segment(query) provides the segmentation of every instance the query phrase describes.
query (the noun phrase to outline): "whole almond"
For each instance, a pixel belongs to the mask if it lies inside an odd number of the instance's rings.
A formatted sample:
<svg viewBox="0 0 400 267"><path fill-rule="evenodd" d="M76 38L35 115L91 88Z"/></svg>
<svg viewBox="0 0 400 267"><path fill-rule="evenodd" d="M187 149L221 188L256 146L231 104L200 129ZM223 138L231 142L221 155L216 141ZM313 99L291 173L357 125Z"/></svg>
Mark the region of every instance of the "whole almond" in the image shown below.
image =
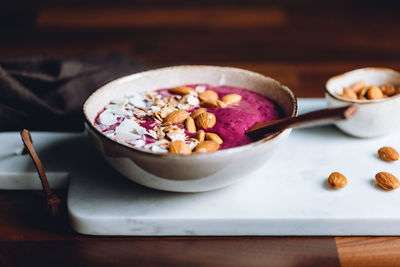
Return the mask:
<svg viewBox="0 0 400 267"><path fill-rule="evenodd" d="M379 99L383 98L383 94L381 89L379 87L375 86L370 86L367 92L367 95L368 99Z"/></svg>
<svg viewBox="0 0 400 267"><path fill-rule="evenodd" d="M174 124L182 123L187 119L185 118L189 117L189 113L185 110L178 110L171 113L164 119L164 123L169 123L167 122Z"/></svg>
<svg viewBox="0 0 400 267"><path fill-rule="evenodd" d="M236 104L240 102L241 98L242 98L241 95L235 94L228 94L226 95L221 99L225 104L230 105Z"/></svg>
<svg viewBox="0 0 400 267"><path fill-rule="evenodd" d="M379 86L381 89L384 95L385 94L389 96L390 96L394 95L396 91L394 87L390 84L383 84Z"/></svg>
<svg viewBox="0 0 400 267"><path fill-rule="evenodd" d="M202 112L196 119L196 125L200 128L205 129L212 128L216 123L216 118L214 114L212 113L206 112Z"/></svg>
<svg viewBox="0 0 400 267"><path fill-rule="evenodd" d="M359 92L358 97L360 100L367 100L366 95L366 94L368 90L368 89L369 88L365 87Z"/></svg>
<svg viewBox="0 0 400 267"><path fill-rule="evenodd" d="M193 152L192 151L188 145L183 141L179 140L178 140L170 143L169 150L170 153L178 155L189 155Z"/></svg>
<svg viewBox="0 0 400 267"><path fill-rule="evenodd" d="M186 130L191 133L196 133L196 127L195 122L193 118L189 116L189 117L186 118L185 123Z"/></svg>
<svg viewBox="0 0 400 267"><path fill-rule="evenodd" d="M343 97L349 99L357 99L357 94L353 91L354 90L348 87L344 87L343 90L342 98Z"/></svg>
<svg viewBox="0 0 400 267"><path fill-rule="evenodd" d="M184 95L188 94L192 92L192 93L196 93L196 91L192 88L185 86L180 86L178 87L170 88L169 91L171 93L177 94Z"/></svg>
<svg viewBox="0 0 400 267"><path fill-rule="evenodd" d="M351 86L351 89L357 94L364 88L366 84L365 85L365 81L362 80L356 83Z"/></svg>
<svg viewBox="0 0 400 267"><path fill-rule="evenodd" d="M199 142L203 142L205 139L205 131L203 130L199 130L196 135L196 138Z"/></svg>
<svg viewBox="0 0 400 267"><path fill-rule="evenodd" d="M389 173L385 172L380 172L376 174L375 178L377 183L382 189L387 190L393 190L399 187L400 185L400 183L398 179L393 175Z"/></svg>
<svg viewBox="0 0 400 267"><path fill-rule="evenodd" d="M195 152L202 153L207 153L214 152L218 150L220 146L217 142L213 141L205 141L200 143L199 143L194 150Z"/></svg>
<svg viewBox="0 0 400 267"><path fill-rule="evenodd" d="M391 162L393 161L397 161L399 158L399 153L392 147L383 147L378 150L378 154L379 158L385 161Z"/></svg>
<svg viewBox="0 0 400 267"><path fill-rule="evenodd" d="M331 187L335 189L337 189L345 187L347 184L347 178L342 174L338 172L335 172L331 173L328 179L328 182Z"/></svg>
<svg viewBox="0 0 400 267"><path fill-rule="evenodd" d="M217 108L218 106L217 101L200 101L200 106L208 108Z"/></svg>
<svg viewBox="0 0 400 267"><path fill-rule="evenodd" d="M218 95L215 91L211 90L207 90L199 94L198 98L202 101L210 102L214 102L214 101L218 100Z"/></svg>
<svg viewBox="0 0 400 267"><path fill-rule="evenodd" d="M198 115L200 115L202 113L207 111L207 109L205 108L199 108L192 112L190 116L194 119L196 119Z"/></svg>
<svg viewBox="0 0 400 267"><path fill-rule="evenodd" d="M222 144L223 142L222 138L217 134L213 133L206 133L205 136L207 140L211 140L217 142L218 144Z"/></svg>

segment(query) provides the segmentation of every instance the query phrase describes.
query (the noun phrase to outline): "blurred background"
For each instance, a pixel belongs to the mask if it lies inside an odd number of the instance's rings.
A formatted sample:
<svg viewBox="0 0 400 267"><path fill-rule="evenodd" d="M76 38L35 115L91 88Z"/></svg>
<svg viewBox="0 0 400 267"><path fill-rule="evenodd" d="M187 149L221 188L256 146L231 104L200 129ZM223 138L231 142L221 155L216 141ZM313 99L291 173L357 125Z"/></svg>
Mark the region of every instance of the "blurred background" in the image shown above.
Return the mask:
<svg viewBox="0 0 400 267"><path fill-rule="evenodd" d="M329 77L355 68L369 66L382 66L400 70L400 1L390 0L359 0L351 1L341 0L329 1L307 0L302 1L288 0L248 0L209 0L195 1L171 0L167 1L159 0L114 1L66 0L51 1L45 0L35 0L21 1L3 1L0 11L0 59L25 55L50 55L60 58L80 58L84 56L96 54L118 54L125 58L141 62L146 68L180 64L208 64L239 67L255 71L274 78L291 88L298 97L323 97L324 84Z"/></svg>

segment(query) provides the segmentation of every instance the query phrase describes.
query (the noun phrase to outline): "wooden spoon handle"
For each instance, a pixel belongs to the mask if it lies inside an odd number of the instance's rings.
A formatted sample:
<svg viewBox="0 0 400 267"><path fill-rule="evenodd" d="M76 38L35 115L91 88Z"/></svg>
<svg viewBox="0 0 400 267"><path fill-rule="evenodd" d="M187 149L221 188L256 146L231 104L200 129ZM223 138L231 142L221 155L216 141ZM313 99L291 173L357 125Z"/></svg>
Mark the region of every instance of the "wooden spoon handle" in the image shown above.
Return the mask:
<svg viewBox="0 0 400 267"><path fill-rule="evenodd" d="M267 122L257 122L245 133L251 136L255 136L262 135L267 133L272 132L283 130L287 128L300 127L310 127L320 125L330 124L337 120L347 119L351 117L358 111L359 105L357 104L352 104L352 105L343 107L328 109L323 109L300 115L296 117L283 118L283 119Z"/></svg>
<svg viewBox="0 0 400 267"><path fill-rule="evenodd" d="M43 189L46 195L47 206L50 211L51 215L57 215L61 201L58 196L53 193L48 182L46 174L41 161L38 156L33 146L31 134L28 129L23 129L20 134L25 147L33 161L38 173Z"/></svg>

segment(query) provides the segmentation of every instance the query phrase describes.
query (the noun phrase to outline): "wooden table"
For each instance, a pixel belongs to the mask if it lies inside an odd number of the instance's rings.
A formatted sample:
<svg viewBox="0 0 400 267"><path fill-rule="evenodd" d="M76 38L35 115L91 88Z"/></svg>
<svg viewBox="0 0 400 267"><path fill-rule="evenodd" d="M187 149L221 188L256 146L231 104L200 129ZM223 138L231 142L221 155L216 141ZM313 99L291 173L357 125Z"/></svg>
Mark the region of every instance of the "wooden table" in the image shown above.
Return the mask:
<svg viewBox="0 0 400 267"><path fill-rule="evenodd" d="M330 76L359 67L370 66L383 66L400 70L399 4L395 1L366 2L362 1L337 1L320 6L319 1L272 1L267 4L261 1L237 1L231 6L228 1L202 1L202 5L180 0L156 1L119 1L112 5L106 1L96 1L96 5L88 1L57 1L57 6L48 1L29 1L23 5L18 2L8 4L0 10L0 26L2 34L0 41L0 57L27 54L40 53L71 57L94 52L121 52L155 65L192 64L211 64L246 68L273 77L291 88L300 97L322 97L325 82ZM57 266L164 265L295 266L400 266L400 237L153 237L91 237L74 234L68 223L66 212L57 218L49 218L44 214L41 192L31 191L0 191L0 266L52 265ZM61 194L66 200L66 192L62 190Z"/></svg>

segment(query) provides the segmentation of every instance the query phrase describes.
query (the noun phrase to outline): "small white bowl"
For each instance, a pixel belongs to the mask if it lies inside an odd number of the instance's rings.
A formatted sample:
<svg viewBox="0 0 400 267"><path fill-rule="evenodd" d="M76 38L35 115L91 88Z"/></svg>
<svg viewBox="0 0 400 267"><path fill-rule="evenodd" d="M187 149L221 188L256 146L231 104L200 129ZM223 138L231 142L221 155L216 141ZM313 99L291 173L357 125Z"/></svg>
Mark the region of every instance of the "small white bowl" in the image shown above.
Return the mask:
<svg viewBox="0 0 400 267"><path fill-rule="evenodd" d="M229 85L241 87L260 93L277 102L283 110L286 116L297 116L297 102L293 93L286 87L272 79L256 73L236 68L209 66L176 66L138 73L121 78L111 82L98 89L86 100L83 109L86 120L86 127L90 137L94 140L95 145L107 161L121 174L138 183L152 188L169 191L184 192L195 192L212 190L229 185L248 175L263 165L274 153L279 145L289 136L291 129L278 132L268 137L246 145L206 154L193 154L189 156L178 156L170 154L154 153L129 147L119 143L106 136L94 127L93 123L97 115L112 98L118 98L131 93L177 86L185 84L204 83L215 85Z"/></svg>
<svg viewBox="0 0 400 267"><path fill-rule="evenodd" d="M355 83L361 80L365 81L367 85L374 85L378 86L385 83L392 84L396 86L400 86L400 73L391 69L385 68L371 68L358 69L335 76L329 79L326 84L326 91L325 96L328 107L336 107L348 105L357 102L360 106L358 112L351 118L347 120L335 123L337 127L347 134L357 137L368 138L382 136L390 133L400 125L400 95L390 97L376 100L350 100L337 96L342 93L344 87L350 87Z"/></svg>

